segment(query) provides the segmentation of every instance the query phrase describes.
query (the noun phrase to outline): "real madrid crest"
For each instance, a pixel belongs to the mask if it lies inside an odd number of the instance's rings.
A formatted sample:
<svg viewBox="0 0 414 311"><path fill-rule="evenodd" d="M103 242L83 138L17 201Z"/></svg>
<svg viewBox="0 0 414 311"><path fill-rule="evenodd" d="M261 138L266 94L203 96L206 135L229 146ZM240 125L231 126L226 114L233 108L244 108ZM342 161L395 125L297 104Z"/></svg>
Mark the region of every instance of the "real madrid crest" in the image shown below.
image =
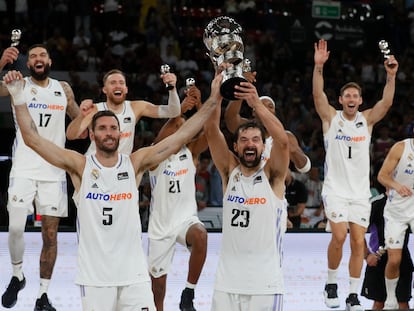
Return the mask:
<svg viewBox="0 0 414 311"><path fill-rule="evenodd" d="M239 182L240 180L240 173L239 172L235 174L233 178L234 182Z"/></svg>
<svg viewBox="0 0 414 311"><path fill-rule="evenodd" d="M97 169L93 169L91 172L91 176L93 180L97 180L99 177L99 171Z"/></svg>
<svg viewBox="0 0 414 311"><path fill-rule="evenodd" d="M344 125L343 121L341 120L340 119L339 124L342 128Z"/></svg>
<svg viewBox="0 0 414 311"><path fill-rule="evenodd" d="M37 93L37 89L33 87L32 87L30 91L30 92L32 95L36 95Z"/></svg>

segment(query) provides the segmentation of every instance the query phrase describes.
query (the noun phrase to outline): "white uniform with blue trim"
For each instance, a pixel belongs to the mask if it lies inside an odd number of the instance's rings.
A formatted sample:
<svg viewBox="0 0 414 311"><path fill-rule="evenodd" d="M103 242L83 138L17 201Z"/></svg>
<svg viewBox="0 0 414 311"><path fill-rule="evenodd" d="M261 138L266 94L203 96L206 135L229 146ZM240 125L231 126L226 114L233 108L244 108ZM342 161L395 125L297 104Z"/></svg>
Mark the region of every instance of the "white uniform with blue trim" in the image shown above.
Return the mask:
<svg viewBox="0 0 414 311"><path fill-rule="evenodd" d="M59 81L54 79L49 78L49 83L47 87L42 87L33 83L29 77L25 77L24 93L29 112L37 128L39 135L46 138L61 147L64 147L66 139L65 134L65 124L67 103L67 99L64 91ZM50 164L24 143L20 129L15 120L16 135L12 149L12 167L10 173L10 178L26 178L44 181L66 181L66 176L65 171ZM15 121L14 105L13 107L13 116Z"/></svg>
<svg viewBox="0 0 414 311"><path fill-rule="evenodd" d="M191 152L185 145L179 152L171 156L159 164L157 168L149 172L152 192L148 232L148 236L152 239L161 239L166 236L176 233L177 228L186 221L193 217L197 217L197 205L195 195L195 178L196 170Z"/></svg>
<svg viewBox="0 0 414 311"><path fill-rule="evenodd" d="M325 175L322 192L322 196L329 195L333 195L341 198L358 200L369 199L371 195L370 190L370 161L369 154L371 135L365 118L361 112L358 112L354 120L350 121L344 118L341 111L337 111L336 116L332 119L330 127L324 135L324 143L326 152L324 173Z"/></svg>
<svg viewBox="0 0 414 311"><path fill-rule="evenodd" d="M129 100L125 100L123 104L123 110L119 113L116 114L120 124L121 135L118 150L121 153L127 154L131 154L134 146L135 129L136 123L136 119L135 114L131 106L131 102ZM97 111L102 111L109 110L105 102L96 103ZM92 141L86 153L87 155L96 153L96 146L94 141Z"/></svg>
<svg viewBox="0 0 414 311"><path fill-rule="evenodd" d="M386 246L393 249L402 249L404 242L406 230L409 225L412 231L414 228L414 196L407 196L403 197L394 189L389 189L387 200L384 209L385 230L384 231ZM414 143L413 139L404 139L404 149L399 161L393 172L393 179L399 183L413 190L414 182Z"/></svg>
<svg viewBox="0 0 414 311"><path fill-rule="evenodd" d="M284 233L283 223L286 217L284 212L285 206L284 200L280 199L275 195L263 170L259 169L254 175L247 177L242 175L240 167L236 167L231 173L223 201L223 225L222 243L219 258L215 284L215 290L230 293L252 295L283 294L284 288L282 265L282 240Z"/></svg>
<svg viewBox="0 0 414 311"><path fill-rule="evenodd" d="M78 250L76 284L90 286L121 286L150 281L141 239L141 226L138 208L138 194L133 166L128 156L124 154L119 154L118 163L112 167L105 167L99 163L94 155L87 156L85 168L83 174L81 186L77 195L79 245Z"/></svg>

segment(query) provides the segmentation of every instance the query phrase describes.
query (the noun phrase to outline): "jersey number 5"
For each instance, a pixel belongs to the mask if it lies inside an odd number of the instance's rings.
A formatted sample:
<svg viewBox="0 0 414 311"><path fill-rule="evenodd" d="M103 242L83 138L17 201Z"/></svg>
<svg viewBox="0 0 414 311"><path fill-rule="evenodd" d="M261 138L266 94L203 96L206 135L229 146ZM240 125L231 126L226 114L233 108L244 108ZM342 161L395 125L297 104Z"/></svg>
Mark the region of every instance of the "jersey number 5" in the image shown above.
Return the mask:
<svg viewBox="0 0 414 311"><path fill-rule="evenodd" d="M107 207L103 207L102 213L103 217L102 223L106 226L112 225L113 221L113 217L112 212L113 208Z"/></svg>

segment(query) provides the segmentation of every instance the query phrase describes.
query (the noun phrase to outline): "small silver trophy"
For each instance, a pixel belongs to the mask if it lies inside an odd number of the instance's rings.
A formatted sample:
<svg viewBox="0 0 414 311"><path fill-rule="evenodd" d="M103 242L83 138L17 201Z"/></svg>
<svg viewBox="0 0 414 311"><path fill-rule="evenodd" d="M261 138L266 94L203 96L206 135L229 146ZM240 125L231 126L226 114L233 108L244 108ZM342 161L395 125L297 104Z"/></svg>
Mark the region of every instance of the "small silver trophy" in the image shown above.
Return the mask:
<svg viewBox="0 0 414 311"><path fill-rule="evenodd" d="M21 30L19 29L13 29L11 32L11 47L15 47L19 45L21 37Z"/></svg>
<svg viewBox="0 0 414 311"><path fill-rule="evenodd" d="M384 57L384 59L389 59L390 57L390 51L388 42L384 40L380 40L378 44L380 50ZM393 66L394 68L395 64L392 64L389 60L388 65L388 66L392 68Z"/></svg>
<svg viewBox="0 0 414 311"><path fill-rule="evenodd" d="M195 79L193 78L187 78L186 81L186 89L188 90L190 87L195 85Z"/></svg>
<svg viewBox="0 0 414 311"><path fill-rule="evenodd" d="M225 99L234 100L234 87L242 82L247 80L243 76L243 57L244 47L243 42L240 36L242 32L242 28L233 18L225 16L221 16L213 19L204 30L203 41L208 50L207 56L208 55L216 68L223 64L231 64L231 66L225 66L223 73L223 81L220 90L221 94Z"/></svg>
<svg viewBox="0 0 414 311"><path fill-rule="evenodd" d="M161 74L171 73L170 72L170 66L167 64L163 64L162 66L161 64L160 70ZM166 89L168 90L172 90L174 87L173 85L166 83L168 84L165 84Z"/></svg>
<svg viewBox="0 0 414 311"><path fill-rule="evenodd" d="M386 252L386 247L384 246L379 246L378 251L377 249L376 254L378 257L382 257L382 254L383 256Z"/></svg>

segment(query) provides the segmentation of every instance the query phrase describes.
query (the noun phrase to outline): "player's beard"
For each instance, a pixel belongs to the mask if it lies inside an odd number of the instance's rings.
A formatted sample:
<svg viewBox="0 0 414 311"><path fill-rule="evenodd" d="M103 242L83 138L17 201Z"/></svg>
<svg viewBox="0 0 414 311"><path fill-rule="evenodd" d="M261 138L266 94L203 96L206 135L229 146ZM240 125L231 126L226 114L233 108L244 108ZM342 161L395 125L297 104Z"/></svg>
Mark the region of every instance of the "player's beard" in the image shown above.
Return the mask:
<svg viewBox="0 0 414 311"><path fill-rule="evenodd" d="M97 140L95 139L96 148L107 153L112 153L116 151L118 149L119 145L119 139L118 137L115 144L110 146L107 146L104 142L105 139L99 140Z"/></svg>
<svg viewBox="0 0 414 311"><path fill-rule="evenodd" d="M240 155L238 156L239 158L240 163L244 166L248 168L252 168L257 166L260 164L261 160L261 156L259 154L258 155L256 150L256 152L256 157L251 161L246 160L244 157L244 152Z"/></svg>
<svg viewBox="0 0 414 311"><path fill-rule="evenodd" d="M121 96L107 96L109 100L113 103L117 105L119 105L123 103L125 101L126 97L125 95Z"/></svg>
<svg viewBox="0 0 414 311"><path fill-rule="evenodd" d="M49 64L45 64L43 68L43 72L36 72L35 68L32 66L29 67L31 77L38 81L43 81L47 79L49 75L50 71L50 66Z"/></svg>

